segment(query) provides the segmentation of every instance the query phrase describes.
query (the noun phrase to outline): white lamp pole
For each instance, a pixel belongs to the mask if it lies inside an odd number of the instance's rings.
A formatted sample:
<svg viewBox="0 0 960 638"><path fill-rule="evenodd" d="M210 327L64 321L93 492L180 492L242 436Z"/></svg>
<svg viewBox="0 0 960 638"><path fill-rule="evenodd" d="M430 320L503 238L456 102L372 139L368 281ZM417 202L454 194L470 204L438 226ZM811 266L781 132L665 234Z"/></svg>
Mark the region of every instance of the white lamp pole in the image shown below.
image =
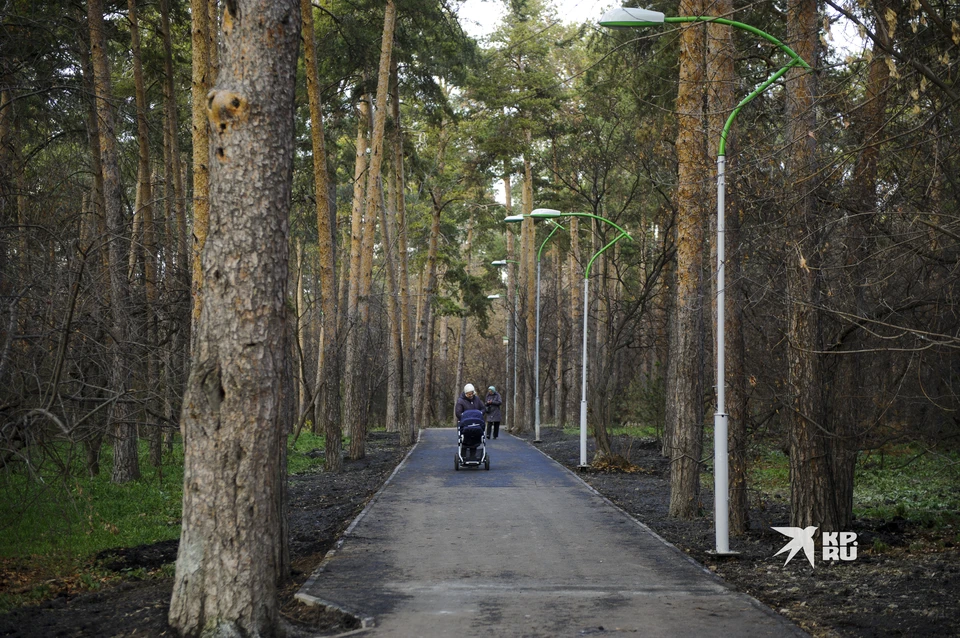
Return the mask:
<svg viewBox="0 0 960 638"><path fill-rule="evenodd" d="M608 10L600 19L599 25L614 29L635 28L658 26L664 23L690 23L701 22L722 24L750 32L772 43L790 56L789 62L739 102L729 116L721 132L717 162L717 285L716 352L717 371L716 375L717 409L714 416L714 473L716 554L734 554L729 549L728 417L725 408L725 183L725 147L732 123L742 108L795 66L813 70L796 52L775 37L753 26L723 18L708 16L683 16L667 17L663 13L637 8L620 7Z"/></svg>
<svg viewBox="0 0 960 638"><path fill-rule="evenodd" d="M623 237L632 238L624 229L607 219L599 216L587 213L563 213L554 209L537 208L529 215L536 219L550 219L567 216L586 217L592 218L608 224L619 230L620 234L594 254L588 263L584 271L584 293L583 328L581 391L580 418L580 459L579 468L585 468L589 466L587 462L587 379L588 353L587 344L589 310L589 272L594 261L605 251Z"/></svg>

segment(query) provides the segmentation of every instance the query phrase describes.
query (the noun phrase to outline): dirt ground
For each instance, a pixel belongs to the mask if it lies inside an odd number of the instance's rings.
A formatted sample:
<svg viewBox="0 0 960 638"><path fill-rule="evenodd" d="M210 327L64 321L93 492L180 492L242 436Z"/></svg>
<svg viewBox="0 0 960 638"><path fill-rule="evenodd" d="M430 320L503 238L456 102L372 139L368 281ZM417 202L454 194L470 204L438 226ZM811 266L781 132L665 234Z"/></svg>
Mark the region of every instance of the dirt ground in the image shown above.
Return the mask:
<svg viewBox="0 0 960 638"><path fill-rule="evenodd" d="M788 540L769 528L789 524L785 502L769 502L752 512L752 528L746 539L732 539L731 548L741 552L738 558L718 560L707 553L715 544L710 518L689 522L668 519L668 468L655 443L620 438L614 444L635 465L632 472L584 472L579 474L595 489L701 563L722 576L734 588L749 593L791 619L815 636L960 636L960 551L948 538L932 539L928 530L913 528L901 520L885 521L860 520L852 531L859 533L860 549L856 562L832 564L820 562L813 569L798 556L784 568L782 558L773 556ZM290 479L290 546L294 573L281 594L282 610L290 636L332 635L356 628L355 619L300 605L292 596L406 453L392 434L371 433L365 459L345 462L343 474L312 473ZM123 582L95 593L76 595L65 593L52 600L0 616L0 636L45 637L147 637L176 635L165 622L172 582L166 579ZM100 563L116 572L141 567L148 571L176 559L176 541L104 553ZM577 438L544 427L539 448L571 469L578 463L579 445ZM889 548L879 554L871 551L876 538ZM712 503L712 495L704 492L704 503ZM0 583L12 581L0 573Z"/></svg>

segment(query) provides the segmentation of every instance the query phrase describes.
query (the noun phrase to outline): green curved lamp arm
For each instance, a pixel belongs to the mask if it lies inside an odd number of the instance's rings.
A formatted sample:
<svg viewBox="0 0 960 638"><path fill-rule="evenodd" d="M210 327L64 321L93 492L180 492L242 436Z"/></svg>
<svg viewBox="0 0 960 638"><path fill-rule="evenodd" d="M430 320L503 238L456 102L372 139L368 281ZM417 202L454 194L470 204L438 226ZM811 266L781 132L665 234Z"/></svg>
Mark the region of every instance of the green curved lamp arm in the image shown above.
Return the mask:
<svg viewBox="0 0 960 638"><path fill-rule="evenodd" d="M593 256L590 260L584 272L584 279L588 279L590 270L595 260L604 252L622 238L625 237L632 239L626 232L623 232L607 244L596 253Z"/></svg>
<svg viewBox="0 0 960 638"><path fill-rule="evenodd" d="M556 224L546 238L541 244L538 250L537 255L537 261L540 261L541 256L543 250L545 246L555 233L563 227L558 224Z"/></svg>
<svg viewBox="0 0 960 638"><path fill-rule="evenodd" d="M664 17L664 23L689 23L694 22L715 23L729 26L747 31L764 39L773 44L789 55L791 59L789 63L778 71L748 95L736 106L728 117L722 130L718 150L718 156L725 156L727 139L734 120L744 106L759 95L786 73L790 69L798 66L813 71L812 67L791 48L775 37L757 28L747 24L723 18L707 16L677 16L677 17Z"/></svg>

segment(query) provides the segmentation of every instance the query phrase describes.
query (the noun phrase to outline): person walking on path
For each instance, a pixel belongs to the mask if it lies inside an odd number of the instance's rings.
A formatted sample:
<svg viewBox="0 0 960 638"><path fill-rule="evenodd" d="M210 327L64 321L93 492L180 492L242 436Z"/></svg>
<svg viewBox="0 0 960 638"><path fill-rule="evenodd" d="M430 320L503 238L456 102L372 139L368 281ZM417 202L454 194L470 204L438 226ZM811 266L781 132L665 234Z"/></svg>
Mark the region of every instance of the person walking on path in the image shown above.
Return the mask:
<svg viewBox="0 0 960 638"><path fill-rule="evenodd" d="M468 383L464 386L464 390L458 399L455 406L455 414L458 425L465 410L479 410L483 412L485 408L483 401L477 396L473 385Z"/></svg>
<svg viewBox="0 0 960 638"><path fill-rule="evenodd" d="M493 440L498 438L499 430L501 419L501 410L502 400L501 396L496 390L495 386L490 386L485 397L486 411L486 419L487 423L486 432L487 439L491 439L491 431Z"/></svg>

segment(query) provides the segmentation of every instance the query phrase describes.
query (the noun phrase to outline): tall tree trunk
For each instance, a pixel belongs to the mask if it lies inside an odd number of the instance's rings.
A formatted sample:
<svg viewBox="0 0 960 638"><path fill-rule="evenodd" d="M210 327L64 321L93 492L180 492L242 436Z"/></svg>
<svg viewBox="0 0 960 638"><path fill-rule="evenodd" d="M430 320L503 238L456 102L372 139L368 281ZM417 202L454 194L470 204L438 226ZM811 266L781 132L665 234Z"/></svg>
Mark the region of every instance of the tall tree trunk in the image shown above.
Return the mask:
<svg viewBox="0 0 960 638"><path fill-rule="evenodd" d="M437 261L440 229L440 205L435 199L434 203L426 269L426 280L421 297L421 307L418 313L416 381L413 394L414 399L417 403L416 421L420 428L428 427L429 411L429 364L432 353L433 331L432 307L436 284Z"/></svg>
<svg viewBox="0 0 960 638"><path fill-rule="evenodd" d="M518 428L519 420L517 410L517 337L518 333L517 328L518 305L517 294L518 289L516 261L517 257L514 233L508 229L506 241L507 257L507 311L508 363L504 387L506 391L503 395L503 413L505 424L510 432L519 432ZM506 172L503 178L505 198L505 211L507 215L512 215L512 185L509 172Z"/></svg>
<svg viewBox="0 0 960 638"><path fill-rule="evenodd" d="M145 418L150 444L150 463L156 467L160 466L162 449L160 428L155 416L160 410L155 400L158 377L156 351L156 324L155 311L158 299L157 288L156 244L154 233L153 197L152 188L152 173L150 157L146 94L142 67L139 28L136 0L128 0L128 6L135 85L135 96L137 107L138 153L138 193L143 241L144 294L145 298L146 388Z"/></svg>
<svg viewBox="0 0 960 638"><path fill-rule="evenodd" d="M210 143L207 119L207 96L213 81L211 73L209 7L210 0L191 0L192 36L192 131L193 153L193 209L192 292L193 306L191 328L193 335L203 307L203 286L201 256L207 238L209 225L209 203Z"/></svg>
<svg viewBox="0 0 960 638"><path fill-rule="evenodd" d="M365 186L368 176L367 165L367 132L369 128L369 96L365 96L358 106L358 126L356 146L352 209L351 214L351 241L349 281L346 315L346 346L343 383L344 401L344 420L347 434L351 439L357 435L355 431L359 426L359 406L357 402L359 378L358 363L359 333L363 327L359 321L359 296L362 276L361 269L361 262L363 251L363 219Z"/></svg>
<svg viewBox="0 0 960 638"><path fill-rule="evenodd" d="M381 232L384 248L383 252L386 269L386 275L388 330L388 343L387 381L385 429L389 432L398 432L402 411L401 403L403 394L403 366L402 325L397 266L396 243L397 182L395 172L391 170L388 177L389 193L387 204L381 208Z"/></svg>
<svg viewBox="0 0 960 638"><path fill-rule="evenodd" d="M412 311L409 294L409 280L408 263L403 142L403 131L401 123L399 104L399 81L398 66L394 55L391 61L391 72L395 94L391 102L395 135L394 142L394 168L397 185L397 206L396 213L399 293L403 365L403 375L401 420L398 425L401 443L408 445L414 443L415 433L414 403L413 396L414 374L414 355Z"/></svg>
<svg viewBox="0 0 960 638"><path fill-rule="evenodd" d="M525 218L522 224L522 278L525 285L524 323L525 329L525 346L524 365L520 367L523 374L523 381L520 385L523 398L523 411L521 420L517 424L519 432L529 432L533 430L535 415L536 387L537 380L534 373L536 345L536 278L537 266L536 253L537 249L535 227L533 218L529 216L533 209L533 184L532 165L528 155L532 150L532 134L528 129L525 133L527 151L524 155L524 179L522 185L522 213Z"/></svg>
<svg viewBox="0 0 960 638"><path fill-rule="evenodd" d="M94 74L94 83L99 124L99 137L104 187L104 201L108 246L112 324L110 389L121 399L126 393L128 377L129 311L130 290L124 267L122 242L124 225L123 216L119 157L115 132L115 117L111 106L112 90L106 50L102 0L92 0L87 3L91 42L91 58ZM124 483L140 477L136 424L131 422L123 401L113 401L110 411L109 422L115 430L113 482Z"/></svg>
<svg viewBox="0 0 960 638"><path fill-rule="evenodd" d="M222 66L217 85L206 101L215 147L210 196L210 239L203 252L204 298L182 416L185 438L183 523L168 621L183 635L275 635L278 622L277 587L283 564L282 515L284 427L281 401L285 348L286 299L288 278L288 221L292 184L296 58L301 16L297 0L238 0L226 4Z"/></svg>
<svg viewBox="0 0 960 638"><path fill-rule="evenodd" d="M582 334L583 310L583 271L581 267L580 256L579 218L573 217L570 221L570 251L568 257L568 267L570 278L570 295L571 355L570 360L571 366L571 388L575 389L575 397L571 397L571 403L576 400L576 406L573 410L573 415L579 415L579 406L583 391L582 384L582 343L580 338Z"/></svg>
<svg viewBox="0 0 960 638"><path fill-rule="evenodd" d="M299 0L302 14L305 69L310 114L317 224L322 318L322 336L319 347L316 386L314 391L321 394L314 403L314 425L323 424L322 430L325 434L325 471L338 472L342 469L342 434L340 422L340 382L337 280L335 270L335 231L330 204L321 98L319 87L313 15L310 0Z"/></svg>
<svg viewBox="0 0 960 638"><path fill-rule="evenodd" d="M821 232L815 195L816 154L814 102L817 88L814 74L794 68L787 74L786 91L787 140L790 145L786 161L788 202L785 218L789 224L785 249L788 298L787 352L788 418L790 444L791 525L799 527L819 526L822 531L838 530L839 521L830 458L830 443L824 431L821 360L819 356L821 327L818 307L821 288ZM814 66L817 52L818 22L816 0L792 0L787 7L787 43L803 58Z"/></svg>
<svg viewBox="0 0 960 638"><path fill-rule="evenodd" d="M351 340L356 339L355 356L360 356L365 347L363 342L369 317L369 297L372 287L374 238L379 209L382 203L381 169L383 164L385 131L389 90L390 68L396 19L396 6L393 0L387 0L385 9L378 74L376 101L374 107L370 157L366 187L365 210L361 262L359 275L361 279L358 294L358 316L360 322L351 333ZM368 427L368 415L360 407L359 391L363 386L355 384L353 388L355 395L346 397L348 403L356 406L358 421L351 424L351 440L348 456L353 459L363 458Z"/></svg>
<svg viewBox="0 0 960 638"><path fill-rule="evenodd" d="M668 401L674 404L672 431L670 516L687 519L697 516L700 510L700 477L704 415L705 324L703 266L705 207L709 199L704 190L704 179L709 173L703 125L705 80L705 28L699 24L682 29L680 40L680 75L677 102L678 122L677 155L679 167L678 186L675 197L678 219L676 261L675 319L670 337L671 358L674 365L672 378L673 386L668 388ZM706 7L698 0L684 0L680 6L680 15L703 15Z"/></svg>
<svg viewBox="0 0 960 638"><path fill-rule="evenodd" d="M749 508L747 498L747 408L742 313L746 300L741 280L741 255L737 252L740 243L739 228L739 215L736 205L737 198L728 196L725 200L725 234L726 257L724 265L726 305L725 313L726 411L728 415L729 531L736 536L742 536L749 528ZM735 50L732 28L724 25L707 25L708 95L709 151L711 159L718 156L720 136L728 116L736 104L735 88L738 82L734 66ZM733 10L733 0L718 0L713 9L717 15L729 15ZM727 152L726 157L726 175L734 175L734 154ZM715 265L718 247L715 242L711 247L712 255L711 262ZM712 236L716 236L717 217L711 216ZM726 186L727 194L733 190L733 179L728 179ZM732 135L727 142L727 149L732 148ZM712 202L715 208L718 201L714 196Z"/></svg>
<svg viewBox="0 0 960 638"><path fill-rule="evenodd" d="M567 281L573 281L572 274L568 272L559 248L554 246L555 287L556 293L555 299L556 307L556 355L554 411L555 426L562 429L566 426L567 416L567 395L569 386L567 372L567 337L568 331L565 316L566 301L564 293Z"/></svg>
<svg viewBox="0 0 960 638"><path fill-rule="evenodd" d="M879 43L874 43L861 115L863 133L862 150L855 163L847 207L852 213L847 224L847 236L845 240L845 271L849 277L852 293L850 313L860 318L867 314L866 299L869 284L864 264L869 263L871 230L870 222L878 213L878 167L886 118L887 93L890 81L890 71L884 51ZM833 408L828 429L834 435L830 442L839 529L849 529L853 514L854 473L858 451L869 409L862 397L872 396L865 377L865 356L859 352L863 342L856 330L840 352L831 386ZM875 32L889 42L886 19L886 12L890 3L885 0L876 0L874 4Z"/></svg>

